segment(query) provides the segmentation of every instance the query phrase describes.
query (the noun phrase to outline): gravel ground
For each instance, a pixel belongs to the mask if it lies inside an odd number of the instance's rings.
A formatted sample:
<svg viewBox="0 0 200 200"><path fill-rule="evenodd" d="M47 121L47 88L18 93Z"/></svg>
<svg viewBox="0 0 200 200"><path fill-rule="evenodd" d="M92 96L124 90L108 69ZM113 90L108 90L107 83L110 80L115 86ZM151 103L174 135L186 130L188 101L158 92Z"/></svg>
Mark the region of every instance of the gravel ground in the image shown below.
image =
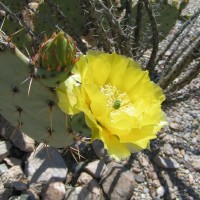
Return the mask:
<svg viewBox="0 0 200 200"><path fill-rule="evenodd" d="M151 152L146 150L132 155L129 159L118 163L111 161L102 148L100 143L96 143L91 146L83 143L77 144L85 157L81 162L76 163L71 153L63 154L62 150L57 150L49 147L42 149L40 145L35 151L36 146L34 141L19 132L10 140L9 139L12 132L10 125L5 122L1 116L0 121L0 134L2 139L0 142L0 200L15 199L45 199L49 200L74 199L108 199L157 200L161 199L178 200L200 200L200 152L199 148L200 144L200 93L197 89L195 93L189 91L200 88L200 78L198 77L188 86L181 91L184 94L188 93L187 98L173 100L164 105L164 109L169 123L159 134L157 139L151 142ZM200 7L200 0L192 0L183 12L193 14L194 10ZM191 31L194 35L196 30L200 28L200 17ZM180 26L182 22L177 22L176 26L167 39L169 40L174 30ZM55 153L53 159L49 159L51 152ZM162 44L167 43L164 40Z"/></svg>

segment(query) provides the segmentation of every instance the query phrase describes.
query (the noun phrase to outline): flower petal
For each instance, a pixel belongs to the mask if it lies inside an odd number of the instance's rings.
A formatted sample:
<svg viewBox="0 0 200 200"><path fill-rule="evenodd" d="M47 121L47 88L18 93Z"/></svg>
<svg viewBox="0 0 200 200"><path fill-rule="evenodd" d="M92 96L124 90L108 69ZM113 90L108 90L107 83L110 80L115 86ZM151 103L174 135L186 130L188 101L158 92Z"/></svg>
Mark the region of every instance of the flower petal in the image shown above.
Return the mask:
<svg viewBox="0 0 200 200"><path fill-rule="evenodd" d="M98 135L100 136L99 139L103 141L104 145L104 146L107 150L110 156L117 160L119 160L127 157L130 156L130 153L128 149L125 144L121 143L117 137L116 135L113 135L109 133L110 132L105 129L102 129L102 132Z"/></svg>
<svg viewBox="0 0 200 200"><path fill-rule="evenodd" d="M154 125L150 125L142 127L140 129L136 128L138 129L132 129L131 132L126 133L125 131L124 134L122 134L118 135L120 142L124 143L128 142L137 144L136 143L139 141L145 138L149 138L152 139L156 137L157 136L153 133L154 127Z"/></svg>
<svg viewBox="0 0 200 200"><path fill-rule="evenodd" d="M109 58L110 55L108 54L105 55L103 52L97 51L89 51L86 56L87 58L87 63L90 69L88 70L87 71L87 75L86 73L84 81L86 81L86 83L94 83L98 85L104 85L107 81L111 73L111 64Z"/></svg>
<svg viewBox="0 0 200 200"><path fill-rule="evenodd" d="M60 86L56 89L59 100L58 105L61 109L61 110L67 114L71 114L70 115L78 113L75 111L74 107L77 103L77 97L73 91L74 86L77 84L73 77L71 75L66 81L59 85Z"/></svg>

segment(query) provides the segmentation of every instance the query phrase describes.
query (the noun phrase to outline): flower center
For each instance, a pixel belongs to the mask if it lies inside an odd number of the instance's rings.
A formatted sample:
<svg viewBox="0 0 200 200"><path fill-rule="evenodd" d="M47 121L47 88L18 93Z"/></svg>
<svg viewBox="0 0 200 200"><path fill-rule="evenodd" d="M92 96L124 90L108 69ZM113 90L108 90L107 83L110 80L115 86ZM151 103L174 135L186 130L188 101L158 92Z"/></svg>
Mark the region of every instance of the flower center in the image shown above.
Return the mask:
<svg viewBox="0 0 200 200"><path fill-rule="evenodd" d="M121 104L120 100L116 100L113 104L113 108L115 109L119 109L121 105Z"/></svg>
<svg viewBox="0 0 200 200"><path fill-rule="evenodd" d="M119 90L119 89L114 86L111 85L111 84L107 84L103 86L100 86L100 91L106 96L107 100L107 108L108 106L111 110L111 115L115 115L114 116L118 115L123 112L124 113L129 114L127 115L133 116L134 114L134 108L132 103L131 102L129 97L126 92L123 92Z"/></svg>

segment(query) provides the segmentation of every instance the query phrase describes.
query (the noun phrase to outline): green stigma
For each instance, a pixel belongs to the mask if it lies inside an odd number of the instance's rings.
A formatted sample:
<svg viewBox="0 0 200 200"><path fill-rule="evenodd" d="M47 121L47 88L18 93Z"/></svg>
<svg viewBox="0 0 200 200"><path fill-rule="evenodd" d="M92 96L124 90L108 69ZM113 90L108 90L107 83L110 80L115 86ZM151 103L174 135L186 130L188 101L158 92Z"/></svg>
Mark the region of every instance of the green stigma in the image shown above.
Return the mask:
<svg viewBox="0 0 200 200"><path fill-rule="evenodd" d="M113 104L113 108L115 109L119 109L121 105L121 101L119 100L115 100L115 102Z"/></svg>

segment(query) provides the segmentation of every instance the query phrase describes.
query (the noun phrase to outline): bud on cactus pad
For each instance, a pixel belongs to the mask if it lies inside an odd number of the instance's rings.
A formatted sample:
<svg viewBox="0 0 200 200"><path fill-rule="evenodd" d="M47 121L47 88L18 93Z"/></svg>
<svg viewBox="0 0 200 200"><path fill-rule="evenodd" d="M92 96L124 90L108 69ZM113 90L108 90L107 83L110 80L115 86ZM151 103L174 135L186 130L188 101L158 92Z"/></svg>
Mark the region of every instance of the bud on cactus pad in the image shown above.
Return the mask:
<svg viewBox="0 0 200 200"><path fill-rule="evenodd" d="M33 61L35 64L37 68L38 77L43 84L50 87L55 87L60 83L62 82L68 78L71 72L73 65L74 65L78 58L76 57L77 49L75 43L72 39L72 38L62 32L57 33L59 34L54 33L51 38L45 41L41 46L38 52L33 59Z"/></svg>

